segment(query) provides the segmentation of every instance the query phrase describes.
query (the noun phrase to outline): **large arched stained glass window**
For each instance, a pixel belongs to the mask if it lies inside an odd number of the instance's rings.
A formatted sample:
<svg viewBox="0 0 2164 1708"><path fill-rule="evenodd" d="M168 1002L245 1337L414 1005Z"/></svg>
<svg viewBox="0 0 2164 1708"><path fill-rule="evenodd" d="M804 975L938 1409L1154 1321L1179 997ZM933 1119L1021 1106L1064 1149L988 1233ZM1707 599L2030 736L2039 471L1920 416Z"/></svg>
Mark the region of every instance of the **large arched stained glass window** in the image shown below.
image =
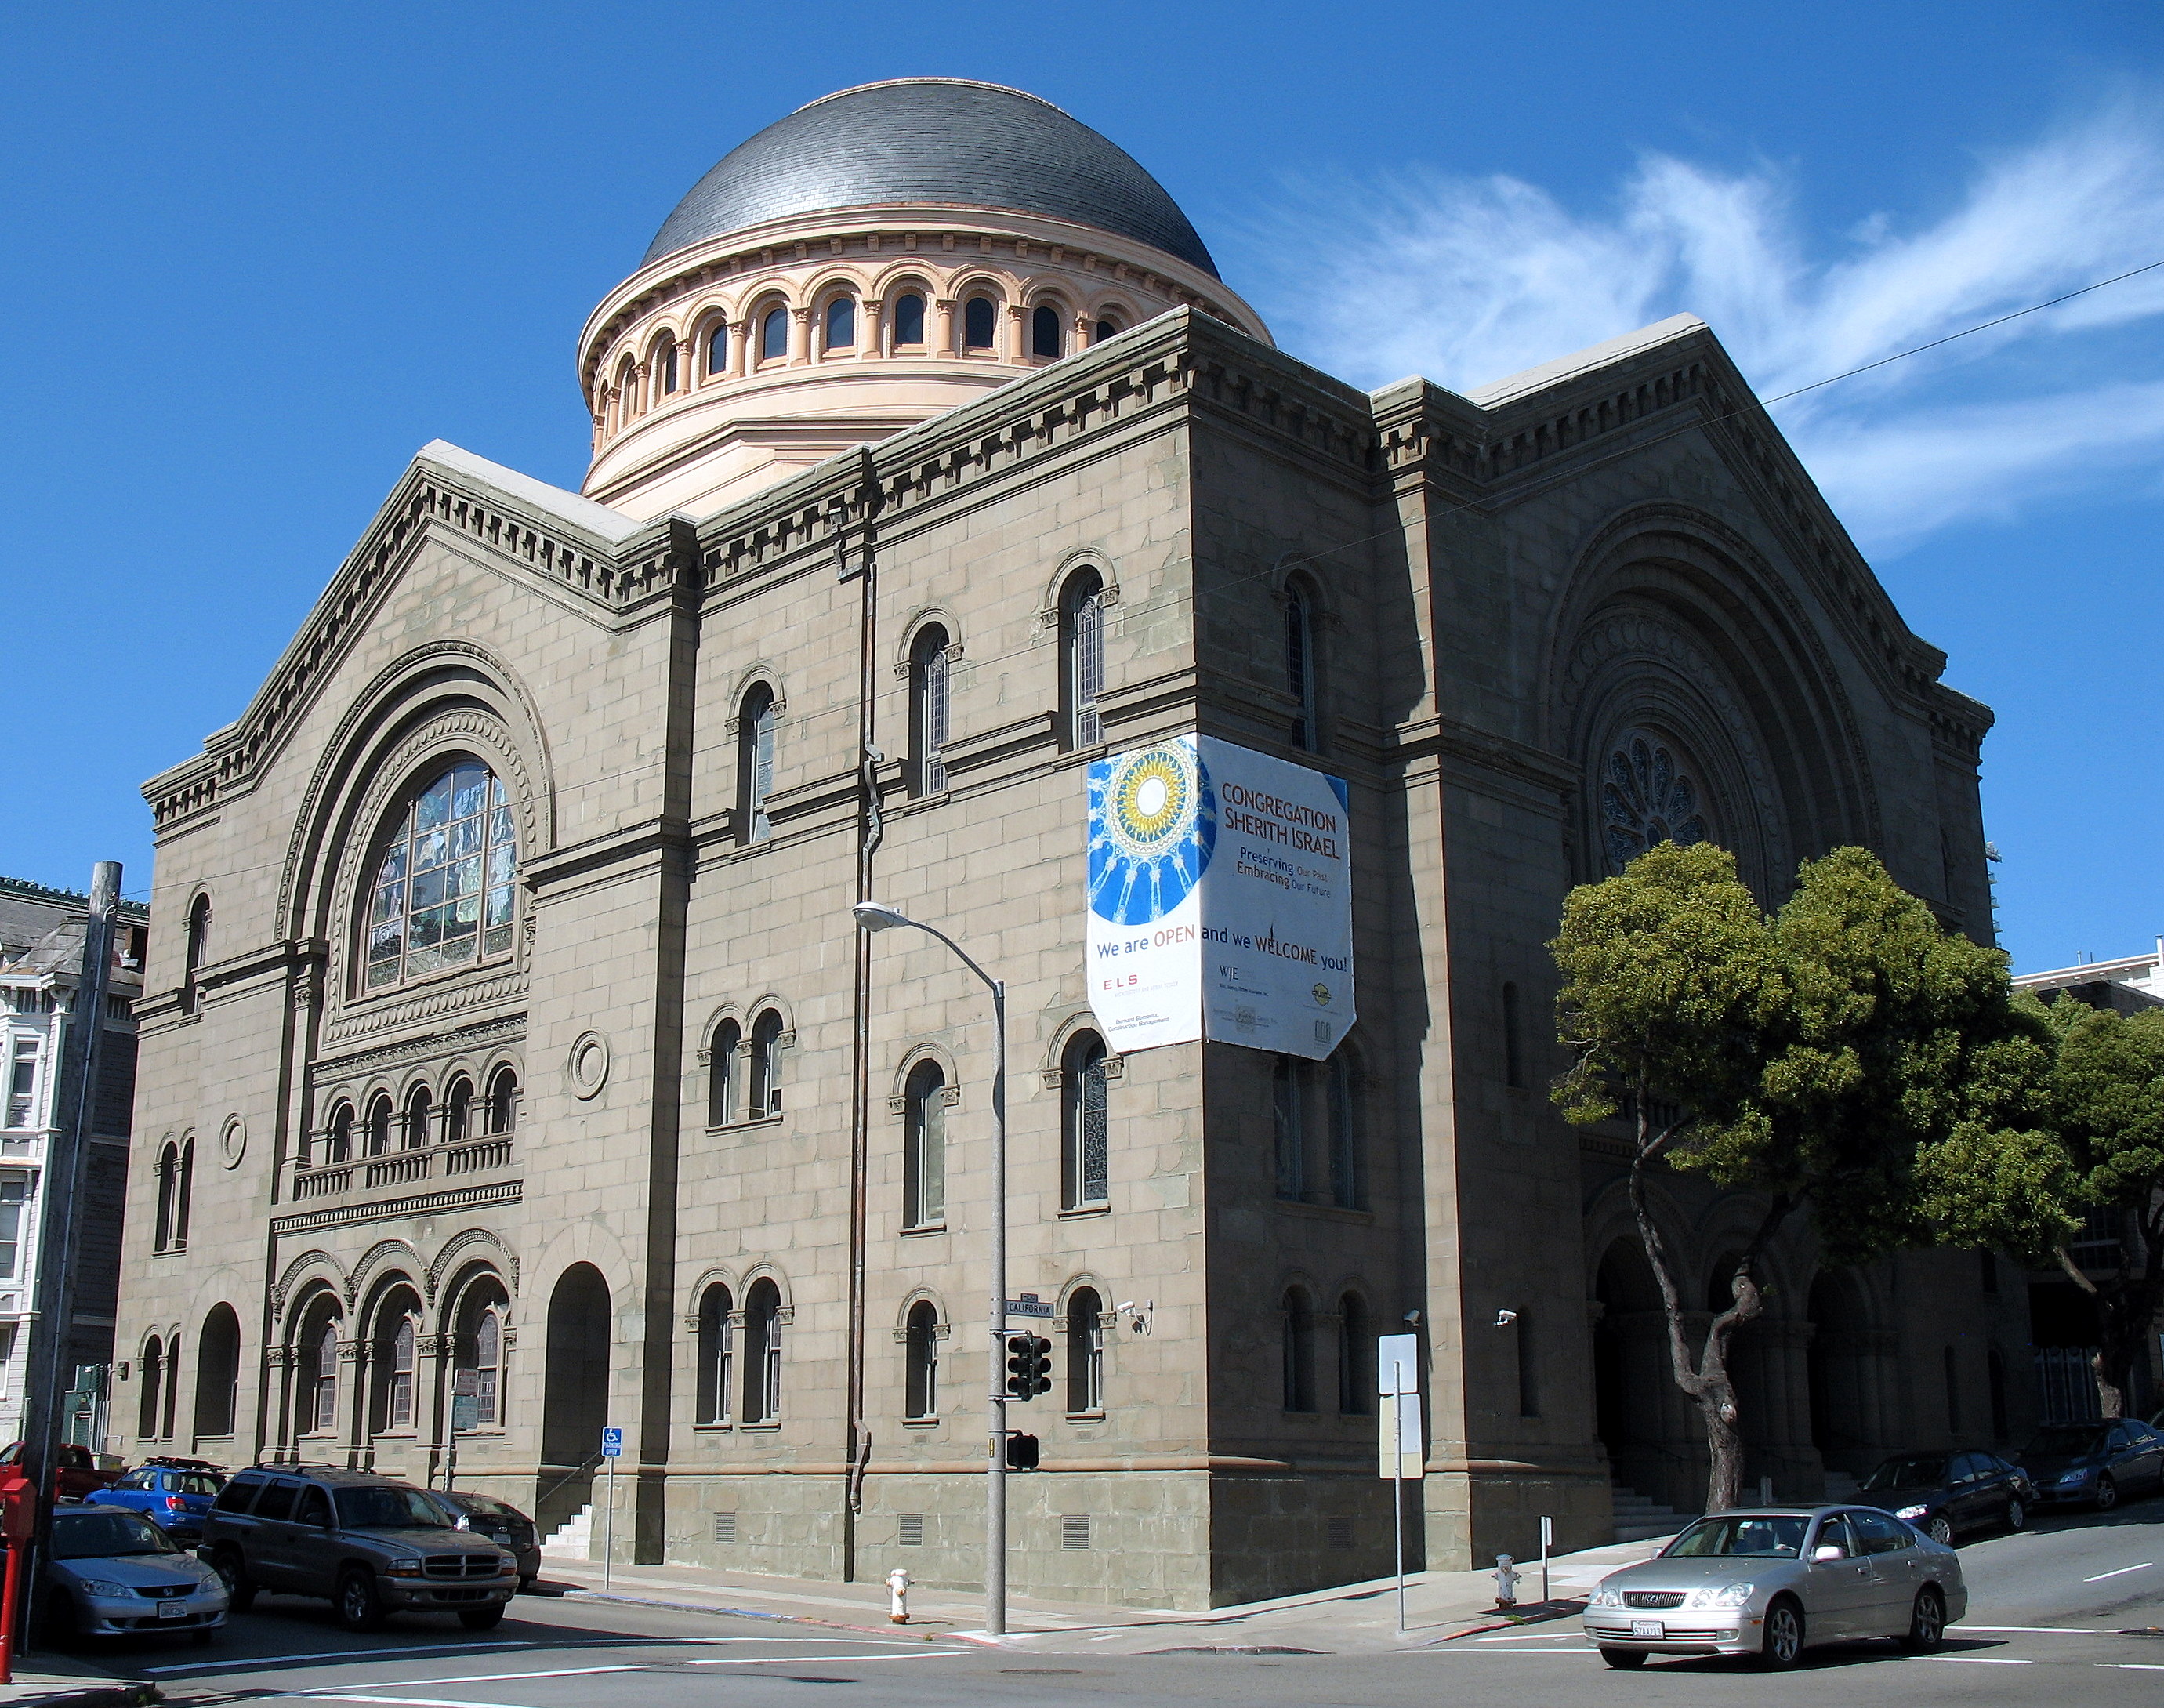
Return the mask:
<svg viewBox="0 0 2164 1708"><path fill-rule="evenodd" d="M516 857L512 813L502 783L480 763L468 759L443 773L417 794L390 837L378 866L370 902L365 984L371 990L397 984L403 980L507 954L512 948Z"/></svg>

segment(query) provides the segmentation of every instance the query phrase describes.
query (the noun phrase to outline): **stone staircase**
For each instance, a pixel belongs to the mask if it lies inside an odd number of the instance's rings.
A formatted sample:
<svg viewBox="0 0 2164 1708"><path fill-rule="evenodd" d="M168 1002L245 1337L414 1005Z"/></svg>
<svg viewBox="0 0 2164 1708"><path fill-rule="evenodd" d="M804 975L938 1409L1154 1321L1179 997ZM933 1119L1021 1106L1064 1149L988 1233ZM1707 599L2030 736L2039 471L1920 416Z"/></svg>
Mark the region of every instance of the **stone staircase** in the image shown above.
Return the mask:
<svg viewBox="0 0 2164 1708"><path fill-rule="evenodd" d="M541 1550L544 1555L580 1559L591 1558L593 1507L589 1504L582 1507L542 1542Z"/></svg>
<svg viewBox="0 0 2164 1708"><path fill-rule="evenodd" d="M1635 1542L1673 1535L1681 1529L1687 1520L1669 1507L1621 1485L1615 1485L1611 1495L1615 1523L1615 1541L1619 1543Z"/></svg>

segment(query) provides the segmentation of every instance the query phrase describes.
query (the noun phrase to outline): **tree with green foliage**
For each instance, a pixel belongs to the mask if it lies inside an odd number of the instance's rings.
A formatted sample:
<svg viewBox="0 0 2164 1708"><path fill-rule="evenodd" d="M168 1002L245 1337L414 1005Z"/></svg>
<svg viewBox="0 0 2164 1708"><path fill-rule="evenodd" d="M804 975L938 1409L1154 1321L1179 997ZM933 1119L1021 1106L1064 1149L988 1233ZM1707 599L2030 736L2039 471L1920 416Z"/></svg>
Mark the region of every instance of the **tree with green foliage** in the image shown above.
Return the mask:
<svg viewBox="0 0 2164 1708"><path fill-rule="evenodd" d="M1734 1334L1764 1311L1758 1266L1768 1243L1793 1215L1808 1215L1827 1262L1848 1264L1944 1238L1918 1177L1923 1162L1952 1144L1998 1161L2054 1148L2041 1126L2048 1045L2035 1020L2010 1002L2004 956L1951 934L1866 850L1844 848L1801 867L1795 891L1769 917L1739 878L1732 855L1714 846L1662 843L1646 851L1622 875L1571 891L1552 950L1565 981L1557 1003L1561 1035L1578 1059L1552 1092L1568 1120L1584 1124L1623 1116L1634 1129L1629 1200L1663 1305L1673 1380L1699 1406L1710 1448L1709 1511L1736 1504L1743 1474L1737 1400L1728 1359ZM1682 1279L1648 1201L1648 1178L1661 1167L1702 1173L1721 1186L1759 1196L1767 1206L1729 1281L1731 1301L1692 1349ZM1961 1190L1987 1195L2006 1185L1996 1175Z"/></svg>
<svg viewBox="0 0 2164 1708"><path fill-rule="evenodd" d="M1926 1160L1927 1216L1957 1229L1962 1242L2005 1250L2038 1267L2059 1266L2094 1304L2098 1327L2094 1374L2104 1416L2124 1416L2126 1393L2164 1302L2164 1010L2125 1015L2094 1009L2063 993L2048 1006L2024 993L2016 1003L2051 1048L2047 1080L2049 1144L2027 1144L2009 1155L2004 1135L1972 1134ZM2072 1254L2073 1236L2091 1227L2119 1243L2116 1264L2086 1271ZM2000 1190L1980 1193L1978 1179L1997 1180Z"/></svg>

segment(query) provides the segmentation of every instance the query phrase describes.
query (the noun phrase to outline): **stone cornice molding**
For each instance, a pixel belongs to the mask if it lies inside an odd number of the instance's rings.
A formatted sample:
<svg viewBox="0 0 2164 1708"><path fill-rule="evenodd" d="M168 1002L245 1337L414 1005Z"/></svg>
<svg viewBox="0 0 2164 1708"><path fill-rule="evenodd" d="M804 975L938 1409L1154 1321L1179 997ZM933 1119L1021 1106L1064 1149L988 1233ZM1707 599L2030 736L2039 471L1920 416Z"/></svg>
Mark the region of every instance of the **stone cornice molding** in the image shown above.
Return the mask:
<svg viewBox="0 0 2164 1708"><path fill-rule="evenodd" d="M447 1030L433 1030L425 1036L405 1039L349 1054L320 1056L310 1064L311 1075L320 1081L368 1073L376 1069L425 1058L442 1058L523 1038L527 1018L523 1010Z"/></svg>

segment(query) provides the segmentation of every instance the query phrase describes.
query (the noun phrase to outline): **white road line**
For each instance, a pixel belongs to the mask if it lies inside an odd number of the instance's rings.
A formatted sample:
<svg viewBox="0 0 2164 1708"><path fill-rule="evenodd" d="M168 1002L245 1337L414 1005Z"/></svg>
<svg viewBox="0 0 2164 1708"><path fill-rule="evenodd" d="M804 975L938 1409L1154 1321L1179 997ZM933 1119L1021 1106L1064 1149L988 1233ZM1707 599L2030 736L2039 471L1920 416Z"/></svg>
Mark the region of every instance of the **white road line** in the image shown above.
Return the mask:
<svg viewBox="0 0 2164 1708"><path fill-rule="evenodd" d="M2153 1670L2164 1671L2164 1663L2096 1663L2114 1669Z"/></svg>
<svg viewBox="0 0 2164 1708"><path fill-rule="evenodd" d="M972 1650L929 1650L880 1653L873 1654L752 1657L726 1656L687 1662L691 1665L745 1665L802 1663L811 1661L848 1663L951 1657L970 1654Z"/></svg>
<svg viewBox="0 0 2164 1708"><path fill-rule="evenodd" d="M307 1700L381 1705L393 1705L393 1708L517 1708L517 1705L460 1700L324 1692L308 1694Z"/></svg>
<svg viewBox="0 0 2164 1708"><path fill-rule="evenodd" d="M2152 1568L2155 1563L2141 1563L2102 1574L2083 1579L2086 1583L2094 1583L2135 1572Z"/></svg>
<svg viewBox="0 0 2164 1708"><path fill-rule="evenodd" d="M1999 1634L2030 1634L2076 1635L2112 1634L2097 1628L2002 1627L1980 1626L1964 1622L1957 1627L1950 1627L1949 1631L1958 1630L1961 1633L1980 1632Z"/></svg>
<svg viewBox="0 0 2164 1708"><path fill-rule="evenodd" d="M640 1671L649 1669L641 1664L622 1664L585 1668L528 1670L486 1674L418 1679L405 1679L381 1681L385 1686L411 1687L433 1687L470 1682L492 1682ZM349 1684L282 1693L296 1696L334 1695L356 1687Z"/></svg>
<svg viewBox="0 0 2164 1708"><path fill-rule="evenodd" d="M2035 1664L2033 1660L2008 1658L1956 1655L1931 1655L1910 1657L1915 1659L1956 1663L1968 1663L2020 1665Z"/></svg>
<svg viewBox="0 0 2164 1708"><path fill-rule="evenodd" d="M446 1643L252 1658L170 1665L138 1669L147 1674L167 1674L189 1671L229 1669L237 1666L255 1664L271 1666L307 1661L347 1659L363 1660L380 1656L442 1653L453 1649L493 1650L515 1648L566 1647L559 1644L536 1645L517 1640L473 1643Z"/></svg>
<svg viewBox="0 0 2164 1708"><path fill-rule="evenodd" d="M1548 1642L1562 1640L1583 1640L1583 1634L1576 1630L1549 1632L1512 1634L1480 1637L1474 1640L1479 1642Z"/></svg>

